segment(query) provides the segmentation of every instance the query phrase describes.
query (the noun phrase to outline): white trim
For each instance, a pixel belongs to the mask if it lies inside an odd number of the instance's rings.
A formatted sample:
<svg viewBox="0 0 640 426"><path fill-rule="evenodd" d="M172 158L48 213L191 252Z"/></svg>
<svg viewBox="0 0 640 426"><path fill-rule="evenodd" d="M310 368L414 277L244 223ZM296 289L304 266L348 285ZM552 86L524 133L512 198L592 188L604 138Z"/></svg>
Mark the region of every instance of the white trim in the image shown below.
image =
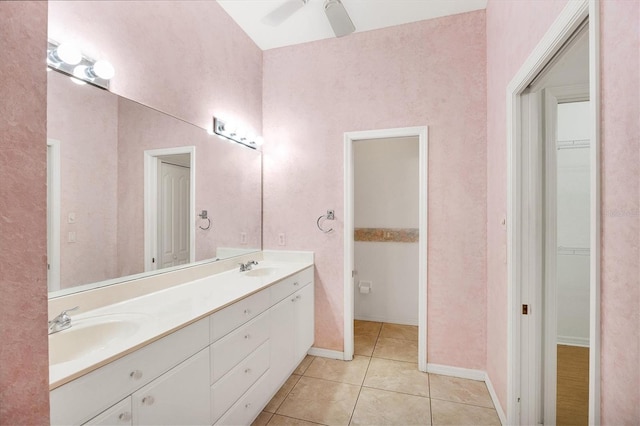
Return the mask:
<svg viewBox="0 0 640 426"><path fill-rule="evenodd" d="M308 352L308 355L326 358L340 360L345 360L344 352L314 347L311 347Z"/></svg>
<svg viewBox="0 0 640 426"><path fill-rule="evenodd" d="M363 315L359 315L355 320L367 321L378 322L386 322L396 324L414 326L418 326L418 321L415 319L397 318L370 316Z"/></svg>
<svg viewBox="0 0 640 426"><path fill-rule="evenodd" d="M507 418L496 392L488 374L485 371L485 378L484 380L495 408L500 421L502 425L507 425Z"/></svg>
<svg viewBox="0 0 640 426"><path fill-rule="evenodd" d="M557 344L560 345L572 346L585 347L590 347L589 337L562 336L557 336Z"/></svg>
<svg viewBox="0 0 640 426"><path fill-rule="evenodd" d="M470 369L439 364L427 363L427 373L434 374L449 376L478 381L485 381L486 376L486 372L481 370L474 369Z"/></svg>
<svg viewBox="0 0 640 426"><path fill-rule="evenodd" d="M487 372L482 370L470 369L445 365L428 363L427 366L427 373L431 374L435 374L453 377L484 382L486 386L500 421L502 425L507 424L507 419L496 392Z"/></svg>
<svg viewBox="0 0 640 426"><path fill-rule="evenodd" d="M427 367L427 282L428 210L428 126L349 132L344 134L344 227L344 360L351 360L353 356L354 335L353 330L354 308L353 296L354 290L352 272L354 268L354 209L353 142L357 140L380 139L402 137L418 137L419 141L419 238L418 242L419 258L418 291L418 325L419 329L418 354L418 367L420 371L426 371Z"/></svg>
<svg viewBox="0 0 640 426"><path fill-rule="evenodd" d="M589 0L589 58L590 128L590 251L590 307L589 396L589 425L599 425L601 420L600 373L600 350L601 346L600 323L600 294L601 230L601 187L600 164L600 43L600 2L595 0Z"/></svg>
<svg viewBox="0 0 640 426"><path fill-rule="evenodd" d="M585 19L589 16L589 59L591 126L591 246L594 254L590 257L591 268L590 297L590 337L591 343L589 381L589 424L600 423L600 373L599 369L600 341L599 327L600 321L600 226L599 113L600 104L599 97L599 3L594 0L581 0L569 2L552 25L511 81L507 89L507 204L509 219L507 223L508 266L508 279L507 284L508 302L507 407L507 424L519 424L520 357L519 335L521 318L519 312L521 302L522 268L521 250L522 240L521 206L522 202L520 186L523 178L520 168L522 154L518 143L521 129L520 112L520 95Z"/></svg>
<svg viewBox="0 0 640 426"><path fill-rule="evenodd" d="M47 197L51 204L47 206L51 229L48 230L47 254L48 272L47 288L49 292L60 290L61 284L61 197L61 155L60 151L61 143L59 140L48 138L47 143L48 151L51 155L47 162L47 167L52 167L51 174L52 182L50 182L51 186L47 191L48 197Z"/></svg>
<svg viewBox="0 0 640 426"><path fill-rule="evenodd" d="M183 154L190 154L190 218L190 263L195 262L195 235L196 223L195 202L196 180L196 163L195 158L196 150L196 146L183 146L185 147L168 148L149 150L144 150L144 258L145 272L155 270L157 263L152 263L152 258L157 258L157 187L158 165L157 157L168 155Z"/></svg>

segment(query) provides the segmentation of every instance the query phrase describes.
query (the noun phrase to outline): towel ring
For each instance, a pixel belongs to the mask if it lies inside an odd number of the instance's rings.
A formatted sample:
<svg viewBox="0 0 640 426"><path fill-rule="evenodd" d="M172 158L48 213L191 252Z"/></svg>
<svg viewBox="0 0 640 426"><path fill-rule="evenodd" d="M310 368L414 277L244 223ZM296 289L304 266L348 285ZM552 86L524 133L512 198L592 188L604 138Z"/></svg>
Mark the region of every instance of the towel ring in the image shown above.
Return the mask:
<svg viewBox="0 0 640 426"><path fill-rule="evenodd" d="M206 217L202 219L206 219L208 222L208 226L206 228L201 226L199 226L200 229L205 230L209 230L211 227L211 221L209 217Z"/></svg>
<svg viewBox="0 0 640 426"><path fill-rule="evenodd" d="M321 215L317 220L317 226L319 230L326 234L331 232L333 231L333 227L328 230L323 229L321 226L320 221L324 218L328 218L328 215Z"/></svg>

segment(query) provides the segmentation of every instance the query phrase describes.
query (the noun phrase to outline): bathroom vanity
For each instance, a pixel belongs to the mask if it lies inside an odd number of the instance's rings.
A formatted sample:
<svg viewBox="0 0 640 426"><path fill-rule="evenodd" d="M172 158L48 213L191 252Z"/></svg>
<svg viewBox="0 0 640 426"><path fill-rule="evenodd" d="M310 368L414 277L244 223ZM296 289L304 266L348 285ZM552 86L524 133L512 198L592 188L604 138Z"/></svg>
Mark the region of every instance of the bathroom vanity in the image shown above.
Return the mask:
<svg viewBox="0 0 640 426"><path fill-rule="evenodd" d="M294 256L293 260L274 260L260 253L253 256L259 263L250 270L240 272L236 266L232 269L97 308L72 316L72 328L50 335L50 353L51 424L56 425L151 425L170 424L209 425L250 424L262 410L304 357L314 341L314 271L312 254ZM229 267L238 263L229 261Z"/></svg>

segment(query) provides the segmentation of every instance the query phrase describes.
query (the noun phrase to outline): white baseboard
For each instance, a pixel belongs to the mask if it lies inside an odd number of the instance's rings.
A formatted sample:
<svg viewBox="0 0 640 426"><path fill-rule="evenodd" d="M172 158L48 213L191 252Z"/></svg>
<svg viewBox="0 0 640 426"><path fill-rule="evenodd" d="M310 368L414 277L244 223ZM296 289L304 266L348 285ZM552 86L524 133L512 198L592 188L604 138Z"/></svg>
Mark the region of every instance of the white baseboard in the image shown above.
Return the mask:
<svg viewBox="0 0 640 426"><path fill-rule="evenodd" d="M590 345L589 338L568 336L557 336L557 344L562 345L574 346L585 347L589 347Z"/></svg>
<svg viewBox="0 0 640 426"><path fill-rule="evenodd" d="M354 318L356 320L367 321L388 323L405 325L418 326L418 318L391 318L385 317L369 316L355 315Z"/></svg>
<svg viewBox="0 0 640 426"><path fill-rule="evenodd" d="M504 411L501 405L492 383L488 375L485 371L485 380L484 380L490 394L493 403L499 418L502 425L507 425L507 419Z"/></svg>
<svg viewBox="0 0 640 426"><path fill-rule="evenodd" d="M473 369L468 369L459 367L455 367L437 364L433 364L427 363L427 373L437 374L479 381L483 381L486 385L495 408L501 424L506 425L507 421L505 413L501 405L494 388L488 375L485 371Z"/></svg>
<svg viewBox="0 0 640 426"><path fill-rule="evenodd" d="M483 370L468 369L459 367L455 367L444 365L428 363L427 366L427 373L437 374L473 380L480 381L485 381L486 374Z"/></svg>
<svg viewBox="0 0 640 426"><path fill-rule="evenodd" d="M308 352L308 355L316 356L320 357L340 360L344 360L344 352L340 351L330 350L321 348L311 347Z"/></svg>

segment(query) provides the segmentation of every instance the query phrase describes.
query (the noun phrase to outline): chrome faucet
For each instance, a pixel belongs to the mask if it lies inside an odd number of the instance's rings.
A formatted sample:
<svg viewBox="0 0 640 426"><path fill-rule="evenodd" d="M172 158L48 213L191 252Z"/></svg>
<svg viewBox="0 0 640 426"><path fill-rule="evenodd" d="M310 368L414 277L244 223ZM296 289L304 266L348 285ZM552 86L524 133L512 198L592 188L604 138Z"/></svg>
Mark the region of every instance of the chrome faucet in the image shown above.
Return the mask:
<svg viewBox="0 0 640 426"><path fill-rule="evenodd" d="M247 264L239 263L240 267L240 272L250 271L251 270L253 265L258 265L258 262L254 260L251 260L246 263Z"/></svg>
<svg viewBox="0 0 640 426"><path fill-rule="evenodd" d="M76 310L80 307L78 306L70 309L65 310L62 312L52 320L48 322L48 334L52 334L67 329L71 327L71 319L67 313L68 312Z"/></svg>

